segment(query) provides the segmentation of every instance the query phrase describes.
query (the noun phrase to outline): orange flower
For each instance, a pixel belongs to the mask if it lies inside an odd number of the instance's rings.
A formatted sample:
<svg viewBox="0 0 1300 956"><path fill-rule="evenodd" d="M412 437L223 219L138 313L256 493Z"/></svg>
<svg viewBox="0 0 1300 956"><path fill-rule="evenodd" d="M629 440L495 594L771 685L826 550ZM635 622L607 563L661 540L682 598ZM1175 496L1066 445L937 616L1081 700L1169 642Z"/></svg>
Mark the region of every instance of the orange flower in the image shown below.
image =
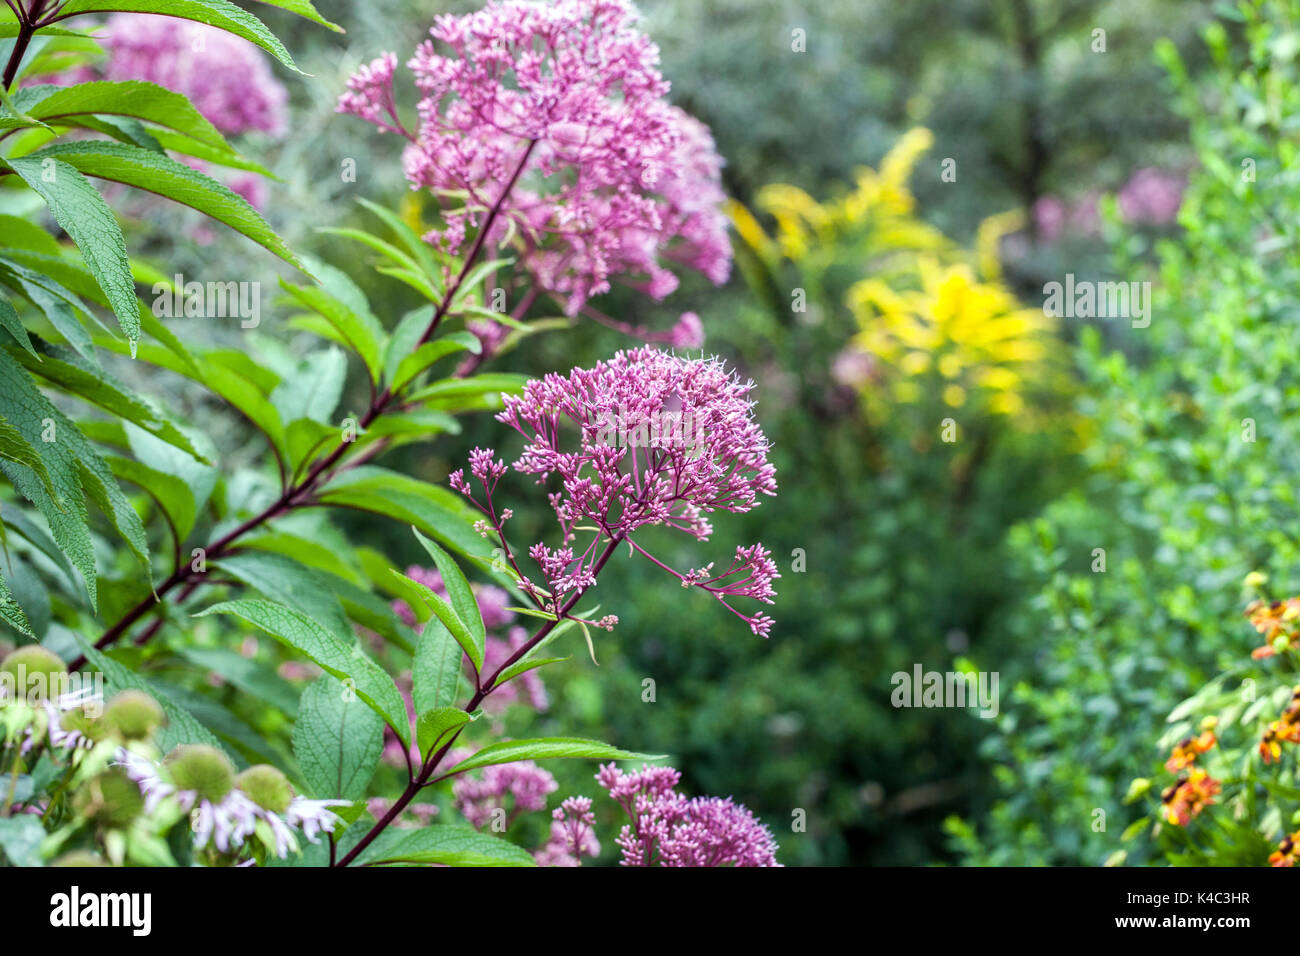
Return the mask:
<svg viewBox="0 0 1300 956"><path fill-rule="evenodd" d="M1271 763L1281 758L1281 743L1285 742L1300 743L1300 687L1297 687L1292 696L1291 701L1283 712L1279 720L1272 722L1259 742L1259 751L1264 763Z"/></svg>
<svg viewBox="0 0 1300 956"><path fill-rule="evenodd" d="M1178 773L1195 763L1198 756L1213 748L1216 742L1216 738L1212 730L1206 730L1198 736L1186 738L1175 746L1171 755L1165 766L1170 772Z"/></svg>
<svg viewBox="0 0 1300 956"><path fill-rule="evenodd" d="M1244 612L1252 625L1264 638L1265 644L1251 652L1254 659L1261 659L1273 656L1276 652L1274 641L1280 636L1285 636L1290 647L1298 647L1297 640L1300 635L1300 597L1293 597L1286 600L1269 603L1259 600L1251 602Z"/></svg>
<svg viewBox="0 0 1300 956"><path fill-rule="evenodd" d="M1165 791L1162 796L1164 814L1169 823L1179 826L1185 826L1207 806L1213 803L1221 788L1220 782L1209 776L1208 772L1200 768L1193 768L1190 773Z"/></svg>
<svg viewBox="0 0 1300 956"><path fill-rule="evenodd" d="M1274 867L1294 867L1300 860L1300 830L1284 838L1279 845L1278 850L1269 856L1269 864Z"/></svg>

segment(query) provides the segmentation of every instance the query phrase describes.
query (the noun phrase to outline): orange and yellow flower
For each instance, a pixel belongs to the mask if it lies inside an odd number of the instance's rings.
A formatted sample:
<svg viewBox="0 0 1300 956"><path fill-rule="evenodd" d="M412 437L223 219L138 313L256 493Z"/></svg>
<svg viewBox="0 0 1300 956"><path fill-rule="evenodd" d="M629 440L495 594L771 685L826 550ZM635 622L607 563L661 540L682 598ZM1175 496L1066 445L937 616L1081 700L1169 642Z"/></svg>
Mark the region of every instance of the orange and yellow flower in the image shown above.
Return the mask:
<svg viewBox="0 0 1300 956"><path fill-rule="evenodd" d="M1215 797L1221 792L1221 784L1202 768L1194 767L1190 772L1164 791L1162 798L1164 816L1169 823L1178 826L1185 826L1205 808L1215 802Z"/></svg>

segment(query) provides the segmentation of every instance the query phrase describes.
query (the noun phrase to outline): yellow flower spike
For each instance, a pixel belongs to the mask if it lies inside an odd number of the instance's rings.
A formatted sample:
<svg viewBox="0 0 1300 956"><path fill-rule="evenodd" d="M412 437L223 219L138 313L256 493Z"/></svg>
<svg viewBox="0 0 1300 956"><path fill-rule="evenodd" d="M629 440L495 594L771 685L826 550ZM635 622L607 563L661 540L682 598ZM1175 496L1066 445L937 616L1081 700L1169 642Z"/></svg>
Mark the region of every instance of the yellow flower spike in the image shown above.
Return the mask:
<svg viewBox="0 0 1300 956"><path fill-rule="evenodd" d="M975 244L977 265L981 276L987 279L998 279L1002 276L999 249L1001 239L1008 235L1021 230L1026 226L1026 215L1019 208L985 218L977 229Z"/></svg>

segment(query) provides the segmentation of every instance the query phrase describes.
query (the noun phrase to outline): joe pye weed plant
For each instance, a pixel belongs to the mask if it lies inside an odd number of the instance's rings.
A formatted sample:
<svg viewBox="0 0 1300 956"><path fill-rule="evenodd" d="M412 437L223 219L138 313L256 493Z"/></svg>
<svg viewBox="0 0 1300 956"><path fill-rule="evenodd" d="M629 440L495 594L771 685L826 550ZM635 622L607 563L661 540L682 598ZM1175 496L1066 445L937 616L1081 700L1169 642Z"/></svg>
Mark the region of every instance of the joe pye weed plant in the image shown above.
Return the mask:
<svg viewBox="0 0 1300 956"><path fill-rule="evenodd" d="M516 814L541 812L555 780L536 762L564 758L606 761L596 778L628 820L614 842L625 865L776 865L776 844L763 824L730 799L685 797L671 767L620 770L612 761L659 759L575 736L507 740L493 696L537 707L537 670L569 659L548 655L568 641L597 659L596 631L617 632L617 595L591 601L602 568L629 555L663 568L665 594L700 588L765 638L778 569L761 543L708 555L712 515L752 510L777 487L745 379L700 351L704 323L692 312L664 331L625 324L593 304L617 282L662 300L686 268L720 284L731 266L718 156L706 127L669 102L655 47L624 0L497 1L468 16L440 16L407 64L419 102L412 114L399 107L397 56L389 52L357 71L339 98L340 124L366 120L403 147L399 161L411 187L432 200L429 228L361 199L383 231L329 228L427 303L400 317L379 316L344 271L289 249L247 198L209 173L264 174L225 134L273 127L282 98L269 71L222 79L220 58L187 73L129 51L214 29L236 38L235 70L259 49L292 71L295 60L250 8L215 0L6 0L0 33L7 50L0 124L0 370L0 617L12 639L2 662L0 851L9 863L271 865L574 865L600 848L591 798L573 794L554 809L547 843L525 847L501 835L507 797ZM140 288L168 282L168 269L128 256L120 186L155 194L243 234L298 271L280 282L293 327L319 343L301 358L267 341L239 350L193 344L155 313ZM461 417L486 410L524 439L512 469L535 478L559 525L553 537L523 545L512 538L501 482L509 467L493 450L477 449L444 487L386 467L385 454L459 432ZM535 334L582 333L589 318L642 340L605 361L528 381L494 365ZM383 553L350 543L336 516L350 510L413 529L431 564L400 573ZM180 380L233 415L208 433L126 382ZM674 569L639 534L652 525L681 531L700 542L697 566ZM264 450L252 467L228 467L231 436L257 434ZM106 701L68 690L81 674L102 674ZM335 31L307 0L266 0ZM182 679L194 667L213 673L217 693ZM378 770L386 755L401 768L397 788ZM261 103L268 113L232 118L232 110ZM253 84L239 103L220 91Z"/></svg>

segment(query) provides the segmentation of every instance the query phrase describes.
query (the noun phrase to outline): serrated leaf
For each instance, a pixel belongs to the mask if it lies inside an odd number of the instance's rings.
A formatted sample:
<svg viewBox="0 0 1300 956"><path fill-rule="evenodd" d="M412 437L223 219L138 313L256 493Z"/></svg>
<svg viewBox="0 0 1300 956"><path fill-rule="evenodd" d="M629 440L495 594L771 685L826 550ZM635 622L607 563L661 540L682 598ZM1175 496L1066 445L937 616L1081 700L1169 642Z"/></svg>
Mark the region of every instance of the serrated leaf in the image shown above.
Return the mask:
<svg viewBox="0 0 1300 956"><path fill-rule="evenodd" d="M401 361L391 377L390 387L395 393L442 358L457 351L468 351L477 355L481 350L481 341L470 332L454 332L439 337L418 347L415 351Z"/></svg>
<svg viewBox="0 0 1300 956"><path fill-rule="evenodd" d="M383 328L369 310L359 311L331 295L326 290L311 286L296 286L282 280L278 284L299 302L316 311L361 359L370 374L370 381L377 382L380 378L380 359L383 337Z"/></svg>
<svg viewBox="0 0 1300 956"><path fill-rule="evenodd" d="M226 614L238 617L304 654L328 672L341 680L352 680L356 694L386 720L404 745L409 746L410 724L405 705L391 677L354 643L349 645L315 621L295 609L263 600L236 600L213 605L195 616Z"/></svg>
<svg viewBox="0 0 1300 956"><path fill-rule="evenodd" d="M121 328L131 343L136 343L141 335L138 308L124 237L114 215L98 192L76 168L54 157L48 166L36 156L0 160L45 201L59 226L73 239L103 292Z"/></svg>
<svg viewBox="0 0 1300 956"><path fill-rule="evenodd" d="M303 691L292 736L294 753L313 797L358 800L364 796L382 755L384 721L334 677L327 675L314 682Z"/></svg>
<svg viewBox="0 0 1300 956"><path fill-rule="evenodd" d="M493 687L500 687L521 674L536 668L550 664L564 662L570 659L566 657L549 657L551 658L524 659L517 662L501 672Z"/></svg>
<svg viewBox="0 0 1300 956"><path fill-rule="evenodd" d="M70 353L60 356L56 350L48 350L43 356L33 357L15 349L10 349L12 356L31 372L66 392L105 410L120 419L131 422L155 437L186 452L201 463L210 464L193 444L190 438L146 399L132 394L120 383L110 375L90 369L81 364Z"/></svg>
<svg viewBox="0 0 1300 956"><path fill-rule="evenodd" d="M237 231L299 269L306 271L295 255L247 200L209 176L168 157L143 148L120 142L89 141L54 144L32 154L23 161L54 159L88 175L136 187L195 209Z"/></svg>
<svg viewBox="0 0 1300 956"><path fill-rule="evenodd" d="M315 8L311 0L257 0L260 2L286 10L324 26L340 34L345 32L341 26L323 18Z"/></svg>
<svg viewBox="0 0 1300 956"><path fill-rule="evenodd" d="M416 528L412 528L415 537L434 561L448 595L450 605L459 619L467 628L478 650L478 656L475 660L476 669L481 668L486 633L480 610L471 587L455 561L433 542L426 537Z"/></svg>
<svg viewBox="0 0 1300 956"><path fill-rule="evenodd" d="M257 45L291 69L301 72L284 46L256 16L225 0L69 0L59 10L61 17L90 13L105 13L118 11L165 15L207 24L234 34Z"/></svg>
<svg viewBox="0 0 1300 956"><path fill-rule="evenodd" d="M419 600L425 604L446 627L471 661L476 673L481 673L484 653L483 646L476 641L473 633L448 602L426 585L409 577L396 569L392 569L391 574L405 582L405 587L413 589Z"/></svg>

